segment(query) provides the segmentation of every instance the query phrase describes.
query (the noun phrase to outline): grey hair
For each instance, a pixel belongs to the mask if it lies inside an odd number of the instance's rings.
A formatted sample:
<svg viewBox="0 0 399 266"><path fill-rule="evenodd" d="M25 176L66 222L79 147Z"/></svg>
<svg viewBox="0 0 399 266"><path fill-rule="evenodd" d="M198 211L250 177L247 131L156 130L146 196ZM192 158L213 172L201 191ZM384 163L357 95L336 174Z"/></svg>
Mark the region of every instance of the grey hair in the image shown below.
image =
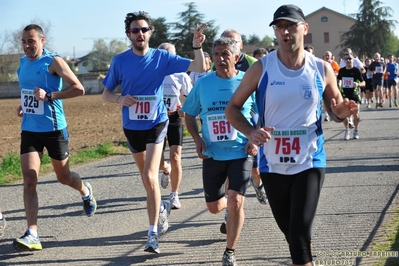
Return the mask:
<svg viewBox="0 0 399 266"><path fill-rule="evenodd" d="M221 37L217 39L216 39L213 44L213 53L216 46L221 46L228 45L230 49L230 52L235 56L240 54L240 50L239 43L236 41L230 38L226 37Z"/></svg>
<svg viewBox="0 0 399 266"><path fill-rule="evenodd" d="M233 34L235 34L237 39L236 38L237 43L238 41L241 42L242 42L242 38L240 33L233 29L228 29L224 30L220 37L225 37L229 36Z"/></svg>
<svg viewBox="0 0 399 266"><path fill-rule="evenodd" d="M172 53L175 54L176 54L176 49L174 45L170 43L165 42L167 43L161 43L158 47L158 49L162 49L167 50Z"/></svg>

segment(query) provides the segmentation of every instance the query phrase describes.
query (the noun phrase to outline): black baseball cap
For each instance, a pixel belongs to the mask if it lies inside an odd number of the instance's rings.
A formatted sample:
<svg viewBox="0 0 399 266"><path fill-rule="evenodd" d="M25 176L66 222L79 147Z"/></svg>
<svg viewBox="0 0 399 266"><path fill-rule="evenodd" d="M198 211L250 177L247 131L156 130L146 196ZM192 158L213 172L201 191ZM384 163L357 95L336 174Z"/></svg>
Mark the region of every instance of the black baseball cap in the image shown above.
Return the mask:
<svg viewBox="0 0 399 266"><path fill-rule="evenodd" d="M305 17L301 9L298 7L294 5L283 5L278 8L274 14L274 16L273 21L268 25L270 26L274 25L279 20L286 20L298 23L301 22L306 22Z"/></svg>

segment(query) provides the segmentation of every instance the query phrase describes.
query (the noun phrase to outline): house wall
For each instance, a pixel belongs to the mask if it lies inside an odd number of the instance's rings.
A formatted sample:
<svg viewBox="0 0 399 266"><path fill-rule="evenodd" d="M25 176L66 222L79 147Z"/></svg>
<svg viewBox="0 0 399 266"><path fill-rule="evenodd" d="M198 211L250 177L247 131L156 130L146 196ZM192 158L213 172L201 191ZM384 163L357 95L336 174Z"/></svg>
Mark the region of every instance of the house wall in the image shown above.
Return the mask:
<svg viewBox="0 0 399 266"><path fill-rule="evenodd" d="M331 10L325 8L321 8L320 10L314 12L306 17L307 22L309 25L309 29L308 33L312 33L312 43L305 43L305 46L310 45L314 47L316 56L322 58L323 54L327 51L331 51L335 57L336 61L339 61L339 53L343 48L338 47L340 43L340 39L343 33L349 31L351 27L356 21L350 17L341 14ZM324 35L325 31L329 33L329 42L325 42ZM329 20L325 22L322 22L323 16Z"/></svg>

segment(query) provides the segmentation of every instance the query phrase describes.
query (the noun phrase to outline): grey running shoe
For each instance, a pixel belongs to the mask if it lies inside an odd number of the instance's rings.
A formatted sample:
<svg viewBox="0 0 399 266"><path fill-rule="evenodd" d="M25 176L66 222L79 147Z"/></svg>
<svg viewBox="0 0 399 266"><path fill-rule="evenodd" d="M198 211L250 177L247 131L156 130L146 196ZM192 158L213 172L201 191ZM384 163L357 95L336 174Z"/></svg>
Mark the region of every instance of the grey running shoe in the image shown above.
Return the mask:
<svg viewBox="0 0 399 266"><path fill-rule="evenodd" d="M163 171L162 173L161 180L161 187L165 189L169 187L170 185L171 180L170 178L171 166L169 162L169 166L167 171Z"/></svg>
<svg viewBox="0 0 399 266"><path fill-rule="evenodd" d="M223 234L227 234L227 230L226 226L227 222L228 214L227 208L225 211L225 215L224 220L220 227L220 232Z"/></svg>
<svg viewBox="0 0 399 266"><path fill-rule="evenodd" d="M254 182L254 179L252 175L250 178L251 183L255 190L256 196L258 200L261 204L265 205L269 202L268 201L265 190L263 183L259 186Z"/></svg>
<svg viewBox="0 0 399 266"><path fill-rule="evenodd" d="M27 230L24 235L19 238L18 238L13 241L13 245L16 250L29 251L31 251L42 250L42 246L40 242L40 240L38 236L36 237L29 233L29 231Z"/></svg>
<svg viewBox="0 0 399 266"><path fill-rule="evenodd" d="M4 232L6 225L6 220L4 216L4 214L2 218L0 221L0 236L1 238L4 234Z"/></svg>
<svg viewBox="0 0 399 266"><path fill-rule="evenodd" d="M170 203L167 202L162 200L161 203L164 207L162 211L160 211L158 221L158 235L160 236L166 233L168 229L169 225L168 224L168 217L170 213L171 207Z"/></svg>
<svg viewBox="0 0 399 266"><path fill-rule="evenodd" d="M355 139L359 139L359 137L358 130L354 130L353 137Z"/></svg>
<svg viewBox="0 0 399 266"><path fill-rule="evenodd" d="M95 199L93 195L93 190L91 185L89 182L85 182L84 184L87 188L89 191L90 196L89 197L88 199L84 199L83 202L83 206L85 214L89 217L93 215L96 211L97 207L97 204Z"/></svg>
<svg viewBox="0 0 399 266"><path fill-rule="evenodd" d="M181 207L181 206L178 195L173 193L170 193L169 197L170 205L171 205L171 209L180 209Z"/></svg>
<svg viewBox="0 0 399 266"><path fill-rule="evenodd" d="M148 236L147 243L144 249L145 252L147 252L159 254L160 252L159 246L158 235L154 234L152 234Z"/></svg>
<svg viewBox="0 0 399 266"><path fill-rule="evenodd" d="M224 266L234 266L238 265L236 263L235 253L233 252L234 253L229 253L225 251L223 255L222 264Z"/></svg>
<svg viewBox="0 0 399 266"><path fill-rule="evenodd" d="M325 121L327 122L331 120L330 119L329 115L326 114L324 120Z"/></svg>

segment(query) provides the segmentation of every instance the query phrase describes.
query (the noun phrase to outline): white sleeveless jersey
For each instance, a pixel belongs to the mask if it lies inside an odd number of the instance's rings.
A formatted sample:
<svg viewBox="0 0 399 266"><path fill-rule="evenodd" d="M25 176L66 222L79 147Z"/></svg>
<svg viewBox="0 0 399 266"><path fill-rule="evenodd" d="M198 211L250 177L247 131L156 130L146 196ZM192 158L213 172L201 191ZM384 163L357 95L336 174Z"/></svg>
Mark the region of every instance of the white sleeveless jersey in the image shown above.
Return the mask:
<svg viewBox="0 0 399 266"><path fill-rule="evenodd" d="M310 168L326 168L326 158L323 146L324 140L321 124L322 104L322 97L324 90L324 66L322 60L305 53L305 64L301 69L293 71L286 68L277 57L277 52L273 52L260 59L263 65L262 75L258 85L257 98L261 126L270 126L276 128L271 133L272 137L270 141L264 145L263 149L265 157L260 161L260 172L272 172L282 174L295 174Z"/></svg>
<svg viewBox="0 0 399 266"><path fill-rule="evenodd" d="M182 95L187 96L192 88L191 80L189 76L184 72L180 73L177 73L165 76L163 83L164 88L163 93L163 97L165 105L169 114L175 112L181 108L181 104L180 97Z"/></svg>

